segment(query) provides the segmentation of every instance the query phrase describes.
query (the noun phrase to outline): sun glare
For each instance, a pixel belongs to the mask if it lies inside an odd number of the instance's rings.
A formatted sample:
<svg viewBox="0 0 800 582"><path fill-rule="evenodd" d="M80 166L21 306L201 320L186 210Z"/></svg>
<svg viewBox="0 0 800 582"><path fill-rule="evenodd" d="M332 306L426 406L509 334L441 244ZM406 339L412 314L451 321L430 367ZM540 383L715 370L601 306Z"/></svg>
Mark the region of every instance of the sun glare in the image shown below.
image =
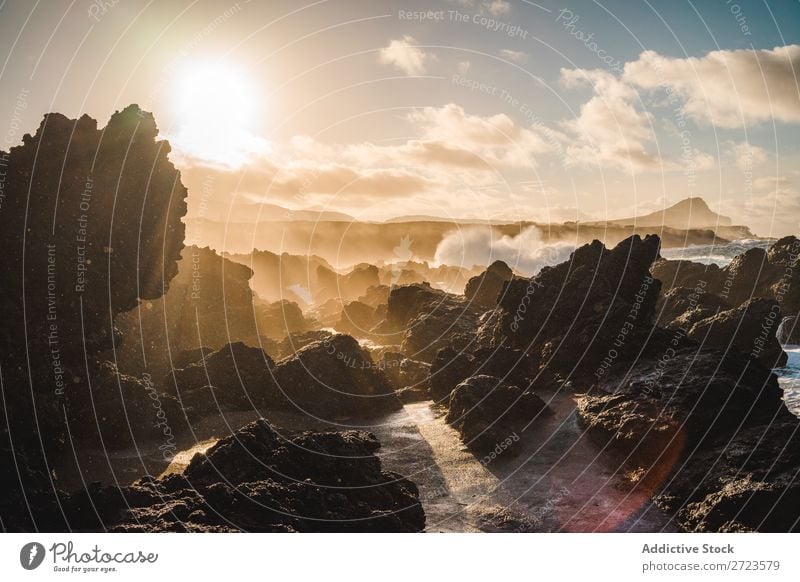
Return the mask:
<svg viewBox="0 0 800 582"><path fill-rule="evenodd" d="M182 154L204 161L235 168L244 164L255 155L265 152L267 142L251 133L260 106L257 102L256 93L247 75L233 67L220 63L210 63L193 67L180 77L175 96L178 129L172 140L175 146Z"/></svg>

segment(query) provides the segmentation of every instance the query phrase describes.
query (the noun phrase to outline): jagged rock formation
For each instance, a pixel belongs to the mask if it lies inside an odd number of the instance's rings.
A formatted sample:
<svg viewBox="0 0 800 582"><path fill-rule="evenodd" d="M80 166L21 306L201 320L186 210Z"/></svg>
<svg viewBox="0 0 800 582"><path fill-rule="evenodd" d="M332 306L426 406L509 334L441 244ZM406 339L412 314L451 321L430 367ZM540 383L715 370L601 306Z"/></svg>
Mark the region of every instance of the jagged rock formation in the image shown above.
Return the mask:
<svg viewBox="0 0 800 582"><path fill-rule="evenodd" d="M183 473L158 479L144 478L130 486L121 488L95 486L63 499L67 522L76 531L97 531L105 528L118 532L231 532L235 531L282 532L290 531L309 532L415 532L424 529L425 519L416 486L400 475L382 471L380 461L374 452L381 446L372 434L361 431L348 431L332 433L302 433L292 437L282 436L262 418L244 427L217 443L204 454L197 454Z"/></svg>
<svg viewBox="0 0 800 582"><path fill-rule="evenodd" d="M684 287L673 287L660 296L656 308L659 326L669 329L682 329L689 330L694 323L715 315L730 308L728 304L717 295L706 292L705 287L698 287L693 289Z"/></svg>
<svg viewBox="0 0 800 582"><path fill-rule="evenodd" d="M183 409L191 420L218 413L237 410L257 410L263 413L271 406L276 408L280 403L279 393L273 379L274 361L259 348L249 347L240 342L226 346L183 368L174 370L164 378L163 385L167 391L179 401Z"/></svg>
<svg viewBox="0 0 800 582"><path fill-rule="evenodd" d="M282 341L277 344L276 349L275 359L280 360L291 357L297 352L306 346L316 342L323 342L330 339L334 334L326 330L314 330L306 332L288 334Z"/></svg>
<svg viewBox="0 0 800 582"><path fill-rule="evenodd" d="M651 489L661 507L670 512L682 528L692 531L788 531L797 529L796 519L800 490L795 478L800 459L797 453L800 434L800 421L786 410L775 376L757 361L717 351L690 348L674 351L655 368L650 360L639 362L626 376L598 383L595 390L579 400L578 415L590 433L623 455L628 464L638 469L642 486Z"/></svg>
<svg viewBox="0 0 800 582"><path fill-rule="evenodd" d="M485 347L506 346L525 350L554 372L562 371L568 373L577 369L593 372L599 367L610 349L615 349L616 360L628 354L635 354L639 343L635 338L646 336L652 327L661 283L650 275L649 269L659 252L659 239L655 236L646 237L632 236L608 251L598 240L577 249L565 263L552 267L544 267L533 279L514 278L507 285L493 314L483 320L478 336Z"/></svg>
<svg viewBox="0 0 800 582"><path fill-rule="evenodd" d="M374 415L399 409L401 405L384 374L372 360L368 352L362 349L353 337L338 334L321 341L314 342L300 349L292 356L280 362L274 372L277 388L292 407L308 414L324 418L343 416Z"/></svg>
<svg viewBox="0 0 800 582"><path fill-rule="evenodd" d="M146 371L160 378L170 369L180 367L170 360L179 353L205 346L216 350L229 343L242 342L252 346L260 345L252 292L248 283L253 275L249 268L224 258L211 249L190 246L183 249L182 257L178 264L178 272L169 289L161 300L144 302L136 308L117 316L115 322L124 339L116 354L121 370L138 374Z"/></svg>
<svg viewBox="0 0 800 582"><path fill-rule="evenodd" d="M76 120L54 113L46 115L34 135L24 135L22 144L0 154L1 164L6 175L0 225L0 242L3 247L0 305L4 316L0 352L5 396L0 417L4 419L0 448L13 447L18 459L24 458L26 466L16 465L23 478L3 491L11 514L2 514L3 526L30 529L46 524L58 515L44 516L38 510L53 505L52 461L68 449L73 430L100 448L99 434L109 439L128 428L117 415L122 405L131 408L133 421L143 423L129 428L136 436L158 422L144 378L122 376L102 362L101 353L119 339L112 318L137 306L140 300L155 300L169 289L183 246L186 189L182 186L179 173L168 159L170 144L157 140L158 131L153 116L132 105L114 114L102 130L87 114ZM4 464L0 473L18 472ZM26 515L29 502L37 506ZM170 407L166 398L161 406Z"/></svg>
<svg viewBox="0 0 800 582"><path fill-rule="evenodd" d="M502 452L510 452L519 441L518 433L546 411L546 406L542 399L528 389L508 384L496 377L484 375L475 375L458 384L451 393L446 421L458 430L465 444L479 451L491 450L499 447Z"/></svg>
<svg viewBox="0 0 800 582"><path fill-rule="evenodd" d="M382 334L384 343L391 344L401 337L402 352L409 358L431 363L439 350L454 341L464 343L471 341L470 337L476 329L481 310L464 299L433 288L428 284L415 284L393 288L389 296L386 320L375 329L376 333Z"/></svg>
<svg viewBox="0 0 800 582"><path fill-rule="evenodd" d="M378 309L360 301L352 301L345 305L340 314L339 319L334 326L337 331L358 337L363 337L367 338L374 337L371 330L382 321L383 310Z"/></svg>
<svg viewBox="0 0 800 582"><path fill-rule="evenodd" d="M297 334L312 330L314 324L307 319L298 304L287 300L283 300L272 303L257 301L255 308L255 314L259 336L275 340L281 340L289 334Z"/></svg>
<svg viewBox="0 0 800 582"><path fill-rule="evenodd" d="M661 280L666 290L676 287L694 288L699 286L704 288L707 293L715 294L732 307L737 307L752 298L760 297L777 300L784 315L792 316L800 313L800 275L797 268L797 262L800 255L800 242L795 236L789 236L776 241L768 250L753 248L733 259L730 264L721 269L715 265L705 265L688 261L675 261L663 260L657 261L653 268L653 276Z"/></svg>
<svg viewBox="0 0 800 582"><path fill-rule="evenodd" d="M501 293L504 288L506 283L512 279L513 273L506 263L498 260L492 263L483 274L470 278L465 287L464 294L467 299L483 309L493 309L497 304Z"/></svg>
<svg viewBox="0 0 800 582"><path fill-rule="evenodd" d="M730 349L760 361L768 368L785 366L788 357L776 339L776 332L782 319L779 305L776 301L769 299L755 298L742 303L739 307L718 313L693 324L688 332L688 337L708 348Z"/></svg>

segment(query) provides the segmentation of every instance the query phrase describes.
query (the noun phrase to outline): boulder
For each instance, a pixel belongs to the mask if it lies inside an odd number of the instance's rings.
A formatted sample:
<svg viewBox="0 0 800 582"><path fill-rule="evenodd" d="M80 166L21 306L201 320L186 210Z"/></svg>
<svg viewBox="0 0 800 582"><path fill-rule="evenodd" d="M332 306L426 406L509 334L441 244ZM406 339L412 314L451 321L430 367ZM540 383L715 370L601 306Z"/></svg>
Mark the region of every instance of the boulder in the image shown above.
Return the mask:
<svg viewBox="0 0 800 582"><path fill-rule="evenodd" d="M672 447L691 448L706 438L732 432L744 421L766 421L781 409L783 394L774 375L756 360L743 358L737 353L687 347L669 351L658 361L644 359L633 366L627 375L608 378L596 383L593 390L578 400L578 417L590 433L625 451L652 460Z"/></svg>
<svg viewBox="0 0 800 582"><path fill-rule="evenodd" d="M370 330L378 324L381 320L376 308L359 301L353 301L346 304L342 310L339 320L334 326L337 331L358 337L372 337Z"/></svg>
<svg viewBox="0 0 800 582"><path fill-rule="evenodd" d="M536 394L523 388L508 384L495 377L483 375L475 375L458 384L451 393L446 421L458 430L464 443L478 451L490 450L500 446L502 452L510 451L519 440L518 432L522 431L528 424L546 411L546 405Z"/></svg>
<svg viewBox="0 0 800 582"><path fill-rule="evenodd" d="M278 389L291 406L312 415L326 418L380 414L396 410L402 407L385 375L373 362L368 352L360 347L357 341L350 336L338 334L327 339L309 344L278 364L274 372Z"/></svg>
<svg viewBox="0 0 800 582"><path fill-rule="evenodd" d="M798 531L797 514L800 492L795 479L800 461L800 421L786 409L776 377L758 361L715 350L681 348L657 361L641 361L624 376L598 383L593 391L578 400L578 417L591 437L597 438L606 446L623 454L622 460L654 494L656 504L670 515L685 531Z"/></svg>
<svg viewBox="0 0 800 582"><path fill-rule="evenodd" d="M330 339L334 334L327 330L314 330L306 332L288 334L277 346L278 359L283 359L293 356L297 351L310 344Z"/></svg>
<svg viewBox="0 0 800 582"><path fill-rule="evenodd" d="M208 355L204 359L172 372L165 377L163 384L178 400L191 418L230 411L264 410L269 407L281 406L281 397L273 379L274 361L260 349L247 346L241 342L228 345Z"/></svg>
<svg viewBox="0 0 800 582"><path fill-rule="evenodd" d="M62 504L72 531L159 532L220 532L237 531L260 532L415 532L424 529L425 518L416 486L400 475L382 471L380 461L374 452L381 446L372 434L361 431L347 431L332 433L302 433L291 437L280 434L261 418L219 441L204 454L196 454L183 473L158 479L146 477L124 488L95 486L64 498Z"/></svg>
<svg viewBox="0 0 800 582"><path fill-rule="evenodd" d="M775 300L756 298L742 303L739 307L722 312L697 322L689 329L688 337L706 347L724 350L732 349L744 355L757 359L770 368L784 366L788 359L775 335L782 320L780 306Z"/></svg>
<svg viewBox="0 0 800 582"><path fill-rule="evenodd" d="M706 292L702 284L694 288L676 287L671 288L660 296L656 308L659 325L668 329L690 329L693 324L701 320L715 315L719 312L731 308L723 299L714 294Z"/></svg>
<svg viewBox="0 0 800 582"><path fill-rule="evenodd" d="M669 260L660 258L653 263L651 270L653 277L661 281L663 291L668 291L675 287L693 289L699 287L704 288L709 292L719 292L722 269L716 264L705 264L684 260Z"/></svg>
<svg viewBox="0 0 800 582"><path fill-rule="evenodd" d="M298 303L286 300L281 300L271 303L260 303L255 305L255 315L258 326L259 335L278 340L282 339L288 334L301 333L310 330L311 324L306 319Z"/></svg>
<svg viewBox="0 0 800 582"><path fill-rule="evenodd" d="M513 278L507 285L495 313L484 319L477 333L482 345L503 346L527 351L553 372L570 373L574 370L594 371L613 348L618 359L636 357L642 337L648 337L652 326L661 283L650 275L649 268L658 256L660 242L658 236L648 236L643 239L637 235L627 238L609 251L599 240L576 249L567 262L551 267L544 267L533 279ZM486 326L491 326L492 339L488 340Z"/></svg>
<svg viewBox="0 0 800 582"><path fill-rule="evenodd" d="M433 288L427 283L395 287L391 290L388 302L386 320L373 330L380 336L383 343L392 344L400 337L402 352L409 358L431 363L438 350L454 342L465 346L473 341L481 310L463 298Z"/></svg>
<svg viewBox="0 0 800 582"><path fill-rule="evenodd" d="M396 391L406 388L415 388L420 392L427 396L430 374L430 364L423 362L407 358L401 353L388 351L383 353L378 363L378 368L384 372L389 382Z"/></svg>
<svg viewBox="0 0 800 582"><path fill-rule="evenodd" d="M475 359L471 354L457 350L450 346L446 346L438 351L431 365L429 385L431 399L438 404L449 405L451 392L454 388L473 374L476 366Z"/></svg>
<svg viewBox="0 0 800 582"><path fill-rule="evenodd" d="M483 274L470 278L465 287L464 294L466 298L477 306L484 309L492 309L497 305L499 297L506 283L513 278L513 273L506 263L498 260L492 263Z"/></svg>

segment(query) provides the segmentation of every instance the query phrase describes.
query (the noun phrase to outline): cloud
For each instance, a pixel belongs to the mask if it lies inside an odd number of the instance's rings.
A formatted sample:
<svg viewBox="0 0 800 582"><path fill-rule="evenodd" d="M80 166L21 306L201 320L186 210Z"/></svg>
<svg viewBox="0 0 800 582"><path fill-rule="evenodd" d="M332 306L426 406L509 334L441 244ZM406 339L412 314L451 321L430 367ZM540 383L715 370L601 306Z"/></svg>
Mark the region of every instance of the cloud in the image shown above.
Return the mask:
<svg viewBox="0 0 800 582"><path fill-rule="evenodd" d="M645 89L666 88L683 101L686 114L699 122L730 128L772 120L794 123L800 122L800 97L797 78L800 70L800 45L789 45L768 50L720 50L711 52L702 57L674 58L663 56L652 50L642 52L638 59L625 65L623 79Z"/></svg>
<svg viewBox="0 0 800 582"><path fill-rule="evenodd" d="M566 261L575 246L565 243L546 244L539 229L534 226L528 227L516 236L500 235L490 227L475 226L454 231L445 236L436 249L435 260L437 264L455 265L469 268L473 266L487 266L497 260L502 260L519 273L530 276L538 272L543 266L557 264Z"/></svg>
<svg viewBox="0 0 800 582"><path fill-rule="evenodd" d="M382 64L392 65L403 72L408 75L418 75L426 73L427 65L435 60L435 55L430 54L425 52L416 46L416 40L411 36L405 35L400 39L392 40L388 46L380 50L379 59Z"/></svg>
<svg viewBox="0 0 800 582"><path fill-rule="evenodd" d="M731 156L738 168L743 171L748 171L752 170L754 166L758 165L766 161L768 157L767 151L763 148L744 142L727 142L728 149L726 153Z"/></svg>
<svg viewBox="0 0 800 582"><path fill-rule="evenodd" d="M638 99L638 94L634 88L621 81L609 72L600 70L561 69L561 82L567 89L589 84L594 89L594 96L580 108L580 113L576 119L562 122L563 127L573 134L575 142L566 148L567 163L582 166L594 167L605 164L632 173L671 170L677 169L676 165L661 159L659 155L647 151L646 146L655 139L652 127L652 117L649 113L638 110L634 104Z"/></svg>
<svg viewBox="0 0 800 582"><path fill-rule="evenodd" d="M511 8L510 3L504 0L493 0L490 2L484 2L484 6L491 14L496 16L502 14L506 14L510 12Z"/></svg>
<svg viewBox="0 0 800 582"><path fill-rule="evenodd" d="M527 63L528 59L527 53L520 51L516 51L508 49L503 49L498 52L502 57L516 63L523 64Z"/></svg>
<svg viewBox="0 0 800 582"><path fill-rule="evenodd" d="M534 126L526 127L518 125L506 114L498 114L486 117L469 114L460 106L451 103L441 107L427 107L415 110L407 119L416 124L428 140L452 144L453 148L466 149L473 152L489 164L530 169L535 167L537 155L553 151L554 147L552 141L556 139L557 132L548 133L546 128Z"/></svg>

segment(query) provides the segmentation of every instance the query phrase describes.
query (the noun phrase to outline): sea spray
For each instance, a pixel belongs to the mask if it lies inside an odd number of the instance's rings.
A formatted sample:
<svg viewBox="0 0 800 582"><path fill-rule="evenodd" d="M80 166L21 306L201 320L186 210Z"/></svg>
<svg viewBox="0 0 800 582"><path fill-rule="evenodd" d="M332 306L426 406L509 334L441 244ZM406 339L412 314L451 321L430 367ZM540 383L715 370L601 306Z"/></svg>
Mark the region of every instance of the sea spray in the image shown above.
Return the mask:
<svg viewBox="0 0 800 582"><path fill-rule="evenodd" d="M474 226L454 231L445 236L436 249L435 262L439 265L460 265L468 268L474 266L489 266L493 261L501 260L505 262L515 271L526 276L535 275L543 266L559 264L567 260L575 247L568 243L560 242L548 244L544 242L540 229L534 226L528 227L515 236L503 235L490 226Z"/></svg>

